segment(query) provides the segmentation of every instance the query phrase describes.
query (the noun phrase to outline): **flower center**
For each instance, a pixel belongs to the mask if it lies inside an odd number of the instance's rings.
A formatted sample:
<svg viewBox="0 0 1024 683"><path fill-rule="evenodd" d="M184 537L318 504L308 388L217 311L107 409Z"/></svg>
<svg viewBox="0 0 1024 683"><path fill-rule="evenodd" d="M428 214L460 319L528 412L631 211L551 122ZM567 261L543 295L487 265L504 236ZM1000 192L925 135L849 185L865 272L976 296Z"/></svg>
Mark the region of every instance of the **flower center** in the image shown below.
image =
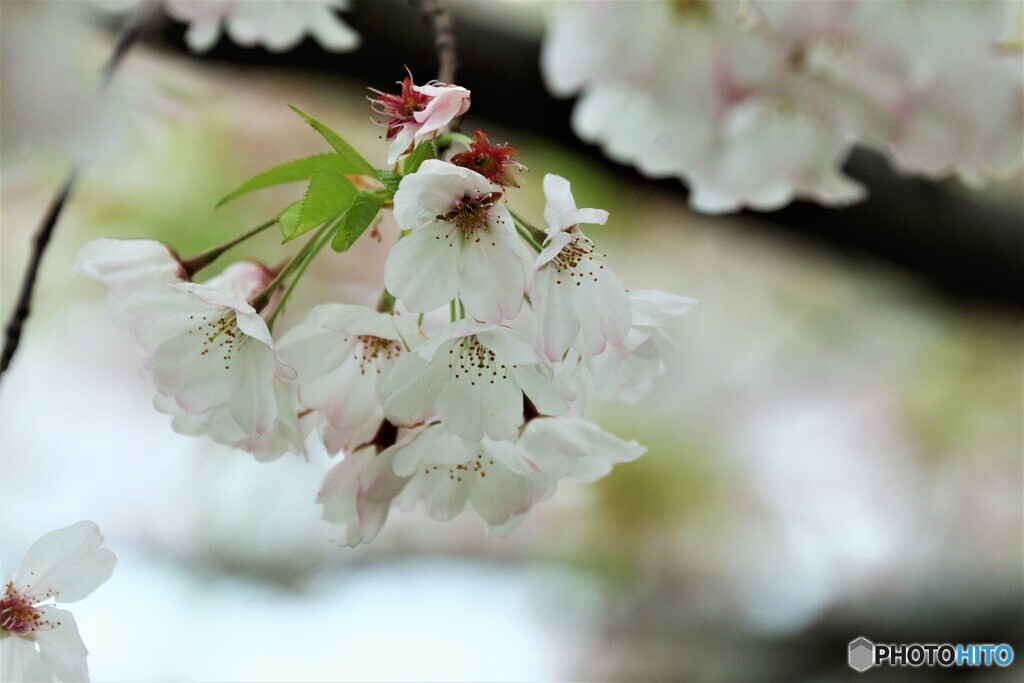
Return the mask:
<svg viewBox="0 0 1024 683"><path fill-rule="evenodd" d="M479 343L475 336L470 336L462 339L449 350L449 359L448 368L454 371L454 380L468 380L472 386L486 381L490 384L494 384L495 380L507 380L509 367L499 362L494 352ZM518 366L514 364L510 366L513 370Z"/></svg>
<svg viewBox="0 0 1024 683"><path fill-rule="evenodd" d="M224 370L230 370L231 362L241 348L246 337L238 328L235 311L229 310L217 317L212 314L198 315L189 315L190 320L195 327L189 330L189 334L195 334L202 338L200 356L206 356L212 354L219 355L224 364Z"/></svg>
<svg viewBox="0 0 1024 683"><path fill-rule="evenodd" d="M371 335L360 335L356 337L360 343L354 351L354 358L360 362L360 374L365 375L368 367L371 367L376 374L381 374L381 361L391 364L404 350L402 343L398 341Z"/></svg>
<svg viewBox="0 0 1024 683"><path fill-rule="evenodd" d="M35 631L41 628L53 627L52 622L42 619L42 615L35 609L31 602L20 595L15 591L12 582L8 582L4 593L0 600L0 630L7 631L16 635L24 635Z"/></svg>
<svg viewBox="0 0 1024 683"><path fill-rule="evenodd" d="M572 235L572 241L567 244L551 262L560 274L568 277L570 282L574 282L579 287L586 277L598 282L597 272L604 269L604 264L594 257L594 245L592 241L580 232ZM562 284L562 279L556 279L556 284ZM599 256L606 256L600 253Z"/></svg>
<svg viewBox="0 0 1024 683"><path fill-rule="evenodd" d="M466 195L455 203L451 210L446 213L438 215L437 219L451 223L462 236L464 240L475 239L478 243L480 239L477 232L489 230L488 224L489 210L503 194L499 192L490 192L475 198Z"/></svg>

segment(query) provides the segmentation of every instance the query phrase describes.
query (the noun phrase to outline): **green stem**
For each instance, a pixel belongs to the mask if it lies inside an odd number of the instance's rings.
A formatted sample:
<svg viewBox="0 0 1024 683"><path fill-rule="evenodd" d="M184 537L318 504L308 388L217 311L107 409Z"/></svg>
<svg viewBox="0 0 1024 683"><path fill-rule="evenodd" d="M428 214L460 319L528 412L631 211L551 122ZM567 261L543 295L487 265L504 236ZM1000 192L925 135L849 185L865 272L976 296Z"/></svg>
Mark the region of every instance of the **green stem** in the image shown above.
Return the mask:
<svg viewBox="0 0 1024 683"><path fill-rule="evenodd" d="M384 289L379 297L376 309L378 312L385 313L393 313L396 300L394 296L386 289Z"/></svg>
<svg viewBox="0 0 1024 683"><path fill-rule="evenodd" d="M465 309L463 303L459 297L458 301L459 317L460 320L466 317Z"/></svg>
<svg viewBox="0 0 1024 683"><path fill-rule="evenodd" d="M526 229L521 226L516 221L516 229L520 236L538 253L542 252L543 248Z"/></svg>
<svg viewBox="0 0 1024 683"><path fill-rule="evenodd" d="M509 212L516 226L517 232L539 253L543 250L542 244L547 238L546 234L538 229L515 212L509 207Z"/></svg>
<svg viewBox="0 0 1024 683"><path fill-rule="evenodd" d="M291 281L274 307L267 319L267 327L272 331L274 323L283 310L285 302L289 299L297 284L308 267L322 248L329 242L338 221L335 221L324 226L302 249L292 263L298 262L294 270L294 277Z"/></svg>
<svg viewBox="0 0 1024 683"><path fill-rule="evenodd" d="M262 224L223 244L201 253L189 259L182 262L182 266L190 277L200 270L211 264L225 252L237 245L262 232L277 223L277 219L275 218Z"/></svg>
<svg viewBox="0 0 1024 683"><path fill-rule="evenodd" d="M456 312L456 302L454 298L450 302L450 322L454 323L457 319Z"/></svg>

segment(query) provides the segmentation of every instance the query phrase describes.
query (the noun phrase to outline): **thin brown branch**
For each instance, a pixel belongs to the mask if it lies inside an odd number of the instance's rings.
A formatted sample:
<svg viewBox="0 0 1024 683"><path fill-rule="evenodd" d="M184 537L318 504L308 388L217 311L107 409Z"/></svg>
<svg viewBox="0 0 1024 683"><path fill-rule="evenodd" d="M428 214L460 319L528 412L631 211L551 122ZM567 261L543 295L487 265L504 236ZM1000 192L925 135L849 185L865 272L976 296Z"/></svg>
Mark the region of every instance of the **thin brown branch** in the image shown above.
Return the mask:
<svg viewBox="0 0 1024 683"><path fill-rule="evenodd" d="M437 75L437 81L450 84L454 83L459 64L453 23L450 16L445 10L439 0L410 0L411 4L420 10L425 22L431 26L434 36L434 46L437 54L439 65Z"/></svg>
<svg viewBox="0 0 1024 683"><path fill-rule="evenodd" d="M78 167L74 166L69 171L59 190L53 197L35 234L28 265L25 272L14 311L5 328L3 349L0 358L0 377L5 373L18 349L24 325L31 313L31 303L42 260L64 208L73 189L80 172ZM111 54L102 67L99 89L102 93L107 89L118 67L131 46L139 36L140 24L134 20L120 35Z"/></svg>

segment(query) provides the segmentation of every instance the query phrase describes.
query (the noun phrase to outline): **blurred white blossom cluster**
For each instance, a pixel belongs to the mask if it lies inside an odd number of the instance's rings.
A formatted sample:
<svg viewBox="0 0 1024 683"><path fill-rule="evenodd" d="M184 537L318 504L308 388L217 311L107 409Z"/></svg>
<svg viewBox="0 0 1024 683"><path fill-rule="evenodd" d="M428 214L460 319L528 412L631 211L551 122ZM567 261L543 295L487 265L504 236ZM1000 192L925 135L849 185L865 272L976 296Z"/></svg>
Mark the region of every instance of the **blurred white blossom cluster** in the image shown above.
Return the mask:
<svg viewBox="0 0 1024 683"><path fill-rule="evenodd" d="M337 11L347 10L350 4L349 0L93 0L100 7L111 11L124 12L136 11L159 2L172 19L187 24L185 39L187 46L194 52L207 52L216 45L224 32L237 45L244 47L260 46L272 52L285 52L294 48L308 36L314 38L324 49L335 52L345 52L357 49L360 44L360 36L339 18Z"/></svg>
<svg viewBox="0 0 1024 683"><path fill-rule="evenodd" d="M799 199L840 206L863 199L865 188L842 173L842 166L855 143L882 151L900 172L938 178L956 173L970 182L1021 168L1024 125L1024 71L1019 0L995 1L952 0L940 2L845 0L810 2L795 0L678 0L642 2L556 2L543 48L542 67L550 90L558 96L579 95L571 123L581 139L601 145L607 155L651 177L677 177L690 187L692 207L708 214L749 208L769 211Z"/></svg>
<svg viewBox="0 0 1024 683"><path fill-rule="evenodd" d="M579 416L588 389L612 399L638 401L661 371L666 325L693 305L689 299L650 290L627 291L582 226L606 223L607 211L577 207L567 179L548 174L542 184L547 199L542 230L510 208L507 194L519 185L516 147L493 144L481 129L472 137L444 131L471 105L468 89L443 83L415 84L409 75L396 93L376 93L372 103L387 129L389 168L376 169L326 125L299 112L330 144L334 151L288 162L257 175L223 200L279 183L309 180L306 194L260 230L276 223L286 241L311 235L292 261L276 271L250 261L235 263L218 276L198 284L191 276L214 260L222 249L182 260L169 246L150 240L95 240L80 250L77 270L106 284L113 320L135 334L146 374L156 388L155 408L173 417L173 429L246 450L263 462L290 452L309 459L321 453L342 454L342 461L327 474L318 498L332 539L345 546L373 540L394 505L446 521L471 506L495 535L511 532L534 504L549 497L563 477L591 482L609 473L613 464L639 458L645 448L610 434ZM373 225L381 209L391 209L401 232L385 263L384 290L376 307L326 302L282 335L272 331L278 316L309 263L327 244L343 252Z"/></svg>

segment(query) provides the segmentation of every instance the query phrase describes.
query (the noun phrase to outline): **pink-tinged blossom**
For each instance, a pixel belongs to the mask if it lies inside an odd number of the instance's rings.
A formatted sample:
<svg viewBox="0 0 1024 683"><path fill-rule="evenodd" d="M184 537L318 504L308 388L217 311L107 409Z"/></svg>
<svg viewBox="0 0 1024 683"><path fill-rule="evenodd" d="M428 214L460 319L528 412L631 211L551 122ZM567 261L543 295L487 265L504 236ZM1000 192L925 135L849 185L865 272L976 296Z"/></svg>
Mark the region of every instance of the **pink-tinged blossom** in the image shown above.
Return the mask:
<svg viewBox="0 0 1024 683"><path fill-rule="evenodd" d="M53 603L69 603L84 599L111 576L117 558L110 551L99 547L103 539L93 522L85 521L44 534L29 547L18 570L8 577L0 595L0 678L4 681L88 681L87 651L71 612L56 608Z"/></svg>
<svg viewBox="0 0 1024 683"><path fill-rule="evenodd" d="M207 52L218 43L223 29L235 44L244 47L262 47L272 52L285 52L292 49L308 36L312 36L324 49L334 52L345 52L357 49L360 44L360 36L339 18L336 12L349 9L350 2L345 0L164 0L167 13L174 19L189 24L184 40L193 52Z"/></svg>
<svg viewBox="0 0 1024 683"><path fill-rule="evenodd" d="M484 322L498 322L516 317L522 306L531 256L516 234L511 216L488 180L476 172L437 160L426 160L416 173L404 177L394 198L394 215L400 227L412 232L397 243L389 254L385 267L385 286L413 312L428 312L446 304L456 296L461 299L469 316Z"/></svg>
<svg viewBox="0 0 1024 683"><path fill-rule="evenodd" d="M397 425L412 426L434 415L453 433L471 441L481 441L484 437L497 441L512 438L524 421L524 393L542 414L557 415L566 413L571 394L551 379L551 373L544 360L523 335L505 327L464 320L454 324L419 347L416 352L403 355L386 375L381 389L385 414Z"/></svg>
<svg viewBox="0 0 1024 683"><path fill-rule="evenodd" d="M329 425L324 435L329 452L347 450L372 439L385 415L377 392L382 378L400 356L414 348L422 341L422 336L414 322L391 314L380 313L366 306L338 304L316 306L306 319L282 337L277 346L282 359L297 372L301 405L323 413Z"/></svg>
<svg viewBox="0 0 1024 683"><path fill-rule="evenodd" d="M473 441L462 438L437 422L400 433L396 442L378 453L372 446L359 449L328 473L318 498L330 527L327 535L338 544L352 546L370 541L378 534L393 504L408 512L419 508L431 519L447 522L469 506L484 520L489 536L503 536L513 531L533 506L551 496L561 478L592 482L608 474L614 464L638 459L645 450L634 442L623 441L585 420L541 417L529 421L518 439Z"/></svg>
<svg viewBox="0 0 1024 683"><path fill-rule="evenodd" d="M892 2L850 1L817 3L749 0L742 2L559 3L543 46L542 67L550 89L560 96L579 94L571 125L581 138L601 145L608 156L651 177L677 177L688 185L693 208L712 213L751 208L770 211L801 198L827 205L844 205L864 198L865 189L841 171L854 144L865 144L886 153L901 171L940 178L955 173L972 180L1021 168L1021 134L1024 129L1024 75L1020 51L999 43L1006 15L999 2Z"/></svg>
<svg viewBox="0 0 1024 683"><path fill-rule="evenodd" d="M696 305L696 300L652 290L637 290L628 292L631 314L631 325L628 335L619 345L607 347L602 353L592 356L585 356L571 349L558 373L559 379L571 387L587 387L591 392L605 400L635 403L643 399L649 392L655 379L665 372L664 357L673 349L673 342L663 330L673 319L684 314Z"/></svg>
<svg viewBox="0 0 1024 683"><path fill-rule="evenodd" d="M306 454L304 445L309 431L298 424L295 371L280 361L265 321L248 301L270 284L271 272L255 262L234 263L219 276L203 284L181 281L158 268L136 268L142 254L152 253L157 263L163 262L155 243L105 240L87 244L79 258L78 271L102 280L119 303L120 322L132 331L143 353L145 371L159 395L154 402L156 409L176 417L172 425L184 434L204 434L219 442L246 449L264 461L288 452ZM127 276L137 272L145 273L144 277Z"/></svg>
<svg viewBox="0 0 1024 683"><path fill-rule="evenodd" d="M343 459L326 474L316 500L322 507L322 517L329 525L327 535L329 539L341 546L353 547L362 543L368 543L376 537L386 520L393 502L408 482L409 478L396 476L392 467L395 451L392 447L380 452L371 444L344 454Z"/></svg>
<svg viewBox="0 0 1024 683"><path fill-rule="evenodd" d="M381 123L387 127L386 139L393 141L389 147L387 164L392 165L402 156L424 141L437 137L455 119L465 114L470 105L470 91L459 86L433 82L423 85L414 85L411 75L397 83L402 87L398 95L374 91L378 95L371 100L375 111L387 119Z"/></svg>
<svg viewBox="0 0 1024 683"><path fill-rule="evenodd" d="M108 289L108 309L112 317L121 328L129 329L132 321L132 313L137 305L165 285L187 281L188 277L177 255L165 244L151 240L126 240L102 238L87 242L78 253L74 271L103 283Z"/></svg>
<svg viewBox="0 0 1024 683"><path fill-rule="evenodd" d="M594 355L603 351L608 344L617 345L624 339L629 330L630 312L625 290L616 276L595 251L594 244L579 228L580 223L604 224L609 214L601 209L577 209L568 180L548 173L544 179L544 189L547 200L544 216L548 224L543 250L536 260L531 299L534 309L543 351L550 361L560 361L570 346L574 345L585 355Z"/></svg>

